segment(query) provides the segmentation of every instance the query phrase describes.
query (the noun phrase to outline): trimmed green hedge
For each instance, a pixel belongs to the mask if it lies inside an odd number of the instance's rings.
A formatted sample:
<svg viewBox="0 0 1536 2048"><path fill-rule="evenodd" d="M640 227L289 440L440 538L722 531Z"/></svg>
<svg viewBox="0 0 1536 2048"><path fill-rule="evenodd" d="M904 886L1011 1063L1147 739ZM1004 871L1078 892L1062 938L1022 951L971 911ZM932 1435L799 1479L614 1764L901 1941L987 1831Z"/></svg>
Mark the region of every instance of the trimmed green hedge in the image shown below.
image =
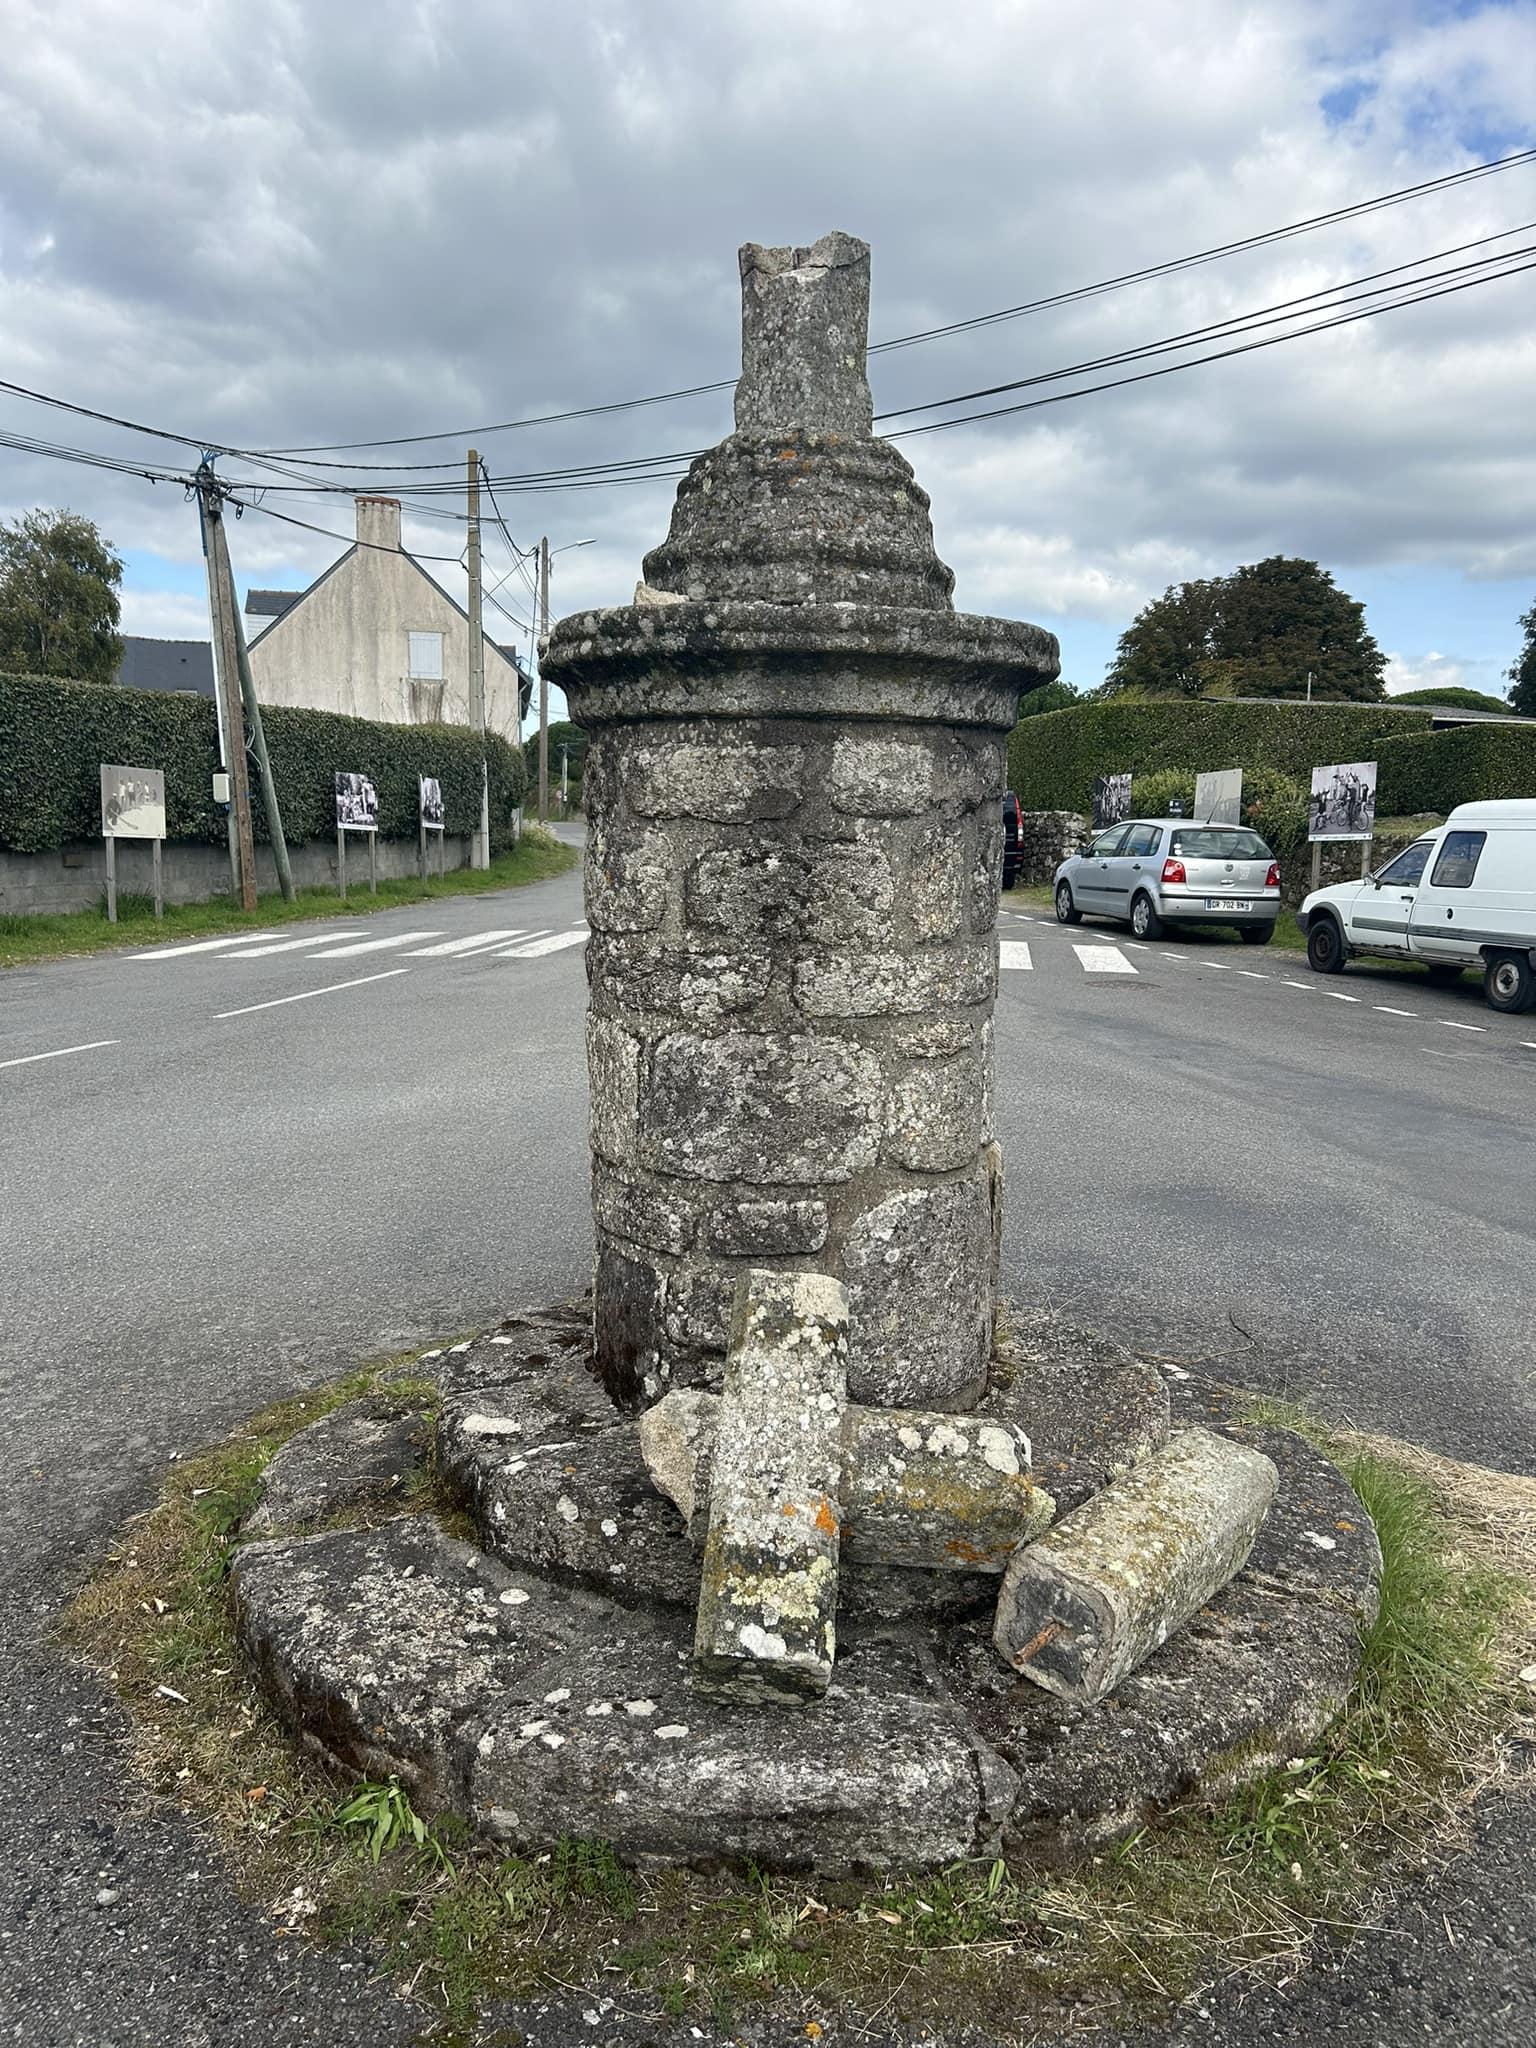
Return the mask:
<svg viewBox="0 0 1536 2048"><path fill-rule="evenodd" d="M1313 766L1379 757L1389 737L1429 730L1430 712L1355 705L1242 704L1215 700L1158 700L1127 703L1095 703L1020 721L1009 743L1009 784L1026 810L1089 810L1095 776L1129 770L1133 776L1167 768L1196 772L1233 767L1275 769L1309 783Z"/></svg>
<svg viewBox="0 0 1536 2048"><path fill-rule="evenodd" d="M1378 746L1378 814L1409 815L1428 811L1443 815L1462 802L1536 796L1536 727L1476 724L1424 735L1390 739Z"/></svg>
<svg viewBox="0 0 1536 2048"><path fill-rule="evenodd" d="M218 766L217 718L211 699L18 675L0 675L0 847L31 854L100 835L100 764L117 763L159 768L165 773L168 838L220 843L226 835L224 815L212 801L212 777ZM367 773L378 787L380 836L416 838L419 775L436 776L442 787L447 831L467 835L479 822L481 744L463 727L394 725L310 710L263 706L263 724L289 842L331 837L335 829L334 776L338 770ZM492 849L512 843L515 810L522 801L527 780L519 750L492 734L486 740ZM256 837L269 836L253 763L251 782Z"/></svg>

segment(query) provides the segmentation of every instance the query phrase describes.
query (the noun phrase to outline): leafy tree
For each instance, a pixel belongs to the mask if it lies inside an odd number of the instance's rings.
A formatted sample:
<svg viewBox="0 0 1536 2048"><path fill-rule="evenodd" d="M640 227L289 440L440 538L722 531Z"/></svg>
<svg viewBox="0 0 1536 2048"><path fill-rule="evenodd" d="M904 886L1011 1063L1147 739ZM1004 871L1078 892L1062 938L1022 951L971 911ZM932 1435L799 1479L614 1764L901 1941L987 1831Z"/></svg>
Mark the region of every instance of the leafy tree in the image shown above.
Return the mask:
<svg viewBox="0 0 1536 2048"><path fill-rule="evenodd" d="M1330 573L1311 560L1278 556L1240 567L1228 577L1174 586L1143 609L1121 637L1105 686L1112 695L1130 691L1143 696L1295 697L1304 695L1309 671L1316 699L1374 701L1384 696L1385 657L1365 627L1363 607L1336 586Z"/></svg>
<svg viewBox="0 0 1536 2048"><path fill-rule="evenodd" d="M1022 697L1018 714L1021 719L1071 707L1080 701L1078 694L1070 684L1057 680L1039 686Z"/></svg>
<svg viewBox="0 0 1536 2048"><path fill-rule="evenodd" d="M0 669L103 683L116 679L124 644L118 631L123 563L90 520L70 512L37 510L12 523L0 523Z"/></svg>
<svg viewBox="0 0 1536 2048"><path fill-rule="evenodd" d="M1506 674L1512 686L1508 696L1508 707L1517 713L1528 716L1536 716L1536 602L1532 606L1518 621L1525 636L1522 652Z"/></svg>
<svg viewBox="0 0 1536 2048"><path fill-rule="evenodd" d="M1395 704L1440 706L1500 714L1508 711L1509 705L1504 699L1460 685L1443 685L1394 694L1391 701Z"/></svg>

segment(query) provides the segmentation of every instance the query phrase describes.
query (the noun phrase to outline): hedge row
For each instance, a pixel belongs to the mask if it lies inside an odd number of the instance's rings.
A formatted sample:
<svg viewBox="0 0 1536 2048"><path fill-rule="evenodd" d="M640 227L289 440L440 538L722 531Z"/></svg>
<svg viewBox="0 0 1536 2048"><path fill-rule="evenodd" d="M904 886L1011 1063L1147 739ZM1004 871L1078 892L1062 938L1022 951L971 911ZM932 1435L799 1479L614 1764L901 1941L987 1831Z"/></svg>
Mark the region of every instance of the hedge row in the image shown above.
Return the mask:
<svg viewBox="0 0 1536 2048"><path fill-rule="evenodd" d="M1462 802L1512 798L1536 798L1536 728L1478 724L1430 734L1389 739L1377 747L1379 815L1410 815L1422 812L1445 813Z"/></svg>
<svg viewBox="0 0 1536 2048"><path fill-rule="evenodd" d="M1430 712L1355 705L1246 704L1203 700L1163 700L1154 702L1094 703L1020 721L1009 744L1009 783L1025 809L1089 810L1094 779L1101 774L1129 771L1134 775L1172 768L1196 772L1241 766L1246 770L1273 769L1309 782L1313 766L1379 757L1391 737L1429 731Z"/></svg>
<svg viewBox="0 0 1536 2048"><path fill-rule="evenodd" d="M52 849L100 834L99 765L108 763L160 768L165 774L168 838L221 843L227 833L223 814L212 801L212 777L218 766L217 714L210 699L17 675L0 675L0 846L25 854ZM481 742L463 727L393 725L311 710L263 707L263 721L286 834L291 843L330 837L335 831L334 775L338 771L364 772L377 785L381 836L415 838L418 820L418 776L436 776L443 790L446 830L461 835L474 830L479 819ZM491 734L486 739L492 848L510 845L527 781L519 750ZM255 836L269 837L254 764L251 779Z"/></svg>

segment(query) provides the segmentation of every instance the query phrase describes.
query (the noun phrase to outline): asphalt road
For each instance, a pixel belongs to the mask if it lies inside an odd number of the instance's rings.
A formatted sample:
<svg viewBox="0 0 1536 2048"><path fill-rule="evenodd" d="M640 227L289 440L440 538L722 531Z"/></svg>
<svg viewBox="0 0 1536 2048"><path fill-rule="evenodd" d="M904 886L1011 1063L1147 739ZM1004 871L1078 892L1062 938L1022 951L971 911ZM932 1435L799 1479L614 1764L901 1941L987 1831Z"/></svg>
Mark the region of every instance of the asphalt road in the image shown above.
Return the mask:
<svg viewBox="0 0 1536 2048"><path fill-rule="evenodd" d="M10 1456L0 1497L0 1761L7 1798L0 1848L0 2037L48 2047L407 2040L416 2020L360 1963L286 1945L226 1888L206 1843L173 1813L146 1810L123 1768L115 1710L41 1644L46 1619L175 1451L210 1439L243 1412L354 1362L580 1289L589 1259L579 886L575 876L519 891L392 912L343 928L285 928L259 958L251 945L93 958L8 973L0 982L0 1385ZM1536 1405L1530 1365L1536 1021L1493 1017L1473 987L1439 995L1403 975L1362 972L1322 985L1293 956L1213 943L1136 948L1107 928L1065 932L1009 914L997 1031L998 1119L1010 1170L1006 1285L1131 1342L1507 1469L1536 1470ZM1228 1987L1193 2007L1171 2040L1528 2044L1535 2036L1532 1802L1490 1807L1476 1849L1345 1958L1252 2005ZM537 2042L651 2037L580 2000L521 2015ZM478 950L427 953L481 935Z"/></svg>

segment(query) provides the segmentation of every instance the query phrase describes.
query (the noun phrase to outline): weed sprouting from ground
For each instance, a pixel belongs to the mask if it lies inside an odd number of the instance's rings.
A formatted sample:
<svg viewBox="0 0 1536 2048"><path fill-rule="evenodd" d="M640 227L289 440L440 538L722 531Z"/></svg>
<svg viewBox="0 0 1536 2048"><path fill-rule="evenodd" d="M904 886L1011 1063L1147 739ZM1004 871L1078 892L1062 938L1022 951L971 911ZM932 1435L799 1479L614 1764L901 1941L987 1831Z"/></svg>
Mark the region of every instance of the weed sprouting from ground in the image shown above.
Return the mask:
<svg viewBox="0 0 1536 2048"><path fill-rule="evenodd" d="M245 1674L225 1587L243 1516L276 1444L346 1399L385 1392L405 1405L431 1407L433 1384L395 1360L257 1416L224 1444L174 1466L156 1509L135 1521L67 1615L67 1638L114 1682L134 1713L136 1762L148 1784L214 1829L235 1882L292 1934L368 1940L382 1970L418 2000L435 2040L468 2041L485 2003L596 1980L637 2012L729 2024L753 2005L811 2016L828 2004L937 2028L959 2013L1005 2040L1055 2014L1128 2020L1221 1973L1292 1971L1317 1932L1353 1926L1394 1850L1454 1829L1474 1788L1499 1772L1499 1734L1513 1716L1512 1673L1532 1661L1536 1484L1450 1464L1404 1446L1332 1433L1304 1416L1260 1403L1253 1417L1301 1428L1344 1468L1379 1529L1384 1561L1380 1615L1364 1640L1360 1677L1343 1714L1307 1751L1212 1806L1177 1811L1066 1875L985 1859L917 1880L816 1881L760 1875L631 1874L602 1842L566 1840L540 1856L507 1856L451 1819L421 1812L396 1780L343 1783L292 1745ZM445 1512L430 1474L406 1505Z"/></svg>

